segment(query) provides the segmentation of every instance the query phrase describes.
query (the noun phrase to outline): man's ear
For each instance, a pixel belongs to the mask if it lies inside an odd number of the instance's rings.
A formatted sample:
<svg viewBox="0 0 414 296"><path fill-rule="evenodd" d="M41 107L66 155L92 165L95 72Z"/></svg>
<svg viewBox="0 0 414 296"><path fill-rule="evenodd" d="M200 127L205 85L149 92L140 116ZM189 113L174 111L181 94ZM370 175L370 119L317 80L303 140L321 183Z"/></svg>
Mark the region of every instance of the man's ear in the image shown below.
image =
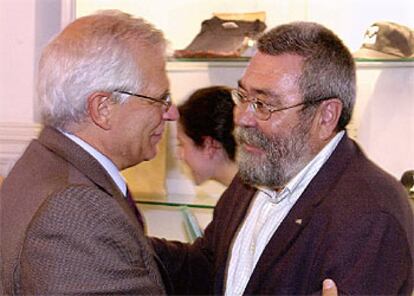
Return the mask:
<svg viewBox="0 0 414 296"><path fill-rule="evenodd" d="M334 134L336 130L339 119L341 115L343 106L341 101L337 98L333 98L322 102L321 103L319 110L318 126L319 134L320 139L327 140L331 138Z"/></svg>
<svg viewBox="0 0 414 296"><path fill-rule="evenodd" d="M93 123L105 130L109 130L111 128L110 119L113 102L110 98L111 94L106 92L95 92L88 97L88 113Z"/></svg>

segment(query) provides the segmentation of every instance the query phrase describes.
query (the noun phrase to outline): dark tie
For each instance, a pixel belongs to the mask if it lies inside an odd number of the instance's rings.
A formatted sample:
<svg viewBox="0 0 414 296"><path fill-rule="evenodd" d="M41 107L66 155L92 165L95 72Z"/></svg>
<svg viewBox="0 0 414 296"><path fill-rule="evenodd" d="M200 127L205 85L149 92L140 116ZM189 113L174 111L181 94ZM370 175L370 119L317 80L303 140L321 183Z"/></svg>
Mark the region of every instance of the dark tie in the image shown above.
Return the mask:
<svg viewBox="0 0 414 296"><path fill-rule="evenodd" d="M126 198L130 206L133 210L137 219L139 224L141 225L145 232L145 225L144 220L141 214L136 206L131 194L127 186Z"/></svg>

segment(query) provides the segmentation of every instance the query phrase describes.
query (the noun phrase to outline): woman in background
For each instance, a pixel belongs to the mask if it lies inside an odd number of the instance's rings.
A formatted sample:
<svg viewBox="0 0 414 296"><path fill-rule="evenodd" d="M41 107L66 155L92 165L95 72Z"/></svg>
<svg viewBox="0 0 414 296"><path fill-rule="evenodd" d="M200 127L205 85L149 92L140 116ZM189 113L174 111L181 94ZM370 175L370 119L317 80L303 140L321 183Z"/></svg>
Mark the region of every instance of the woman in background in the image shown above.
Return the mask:
<svg viewBox="0 0 414 296"><path fill-rule="evenodd" d="M180 116L177 126L178 152L178 158L184 161L190 169L195 183L199 185L208 180L214 180L228 187L237 172L237 164L235 163L236 143L232 133L234 128L233 117L233 111L234 103L231 96L231 89L224 86L214 86L200 89L194 92L185 102L178 106Z"/></svg>

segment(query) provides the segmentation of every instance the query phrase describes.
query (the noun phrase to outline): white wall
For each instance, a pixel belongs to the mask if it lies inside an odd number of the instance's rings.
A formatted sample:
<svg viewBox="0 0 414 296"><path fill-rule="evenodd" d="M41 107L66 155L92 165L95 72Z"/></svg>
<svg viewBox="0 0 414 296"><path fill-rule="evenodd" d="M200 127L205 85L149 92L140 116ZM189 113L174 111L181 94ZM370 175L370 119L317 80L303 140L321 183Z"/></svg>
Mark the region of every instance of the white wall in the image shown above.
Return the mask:
<svg viewBox="0 0 414 296"><path fill-rule="evenodd" d="M405 171L414 169L414 61L409 64L405 62L397 63L358 63L357 78L357 101L354 116L357 122L357 140L372 160L399 179Z"/></svg>
<svg viewBox="0 0 414 296"><path fill-rule="evenodd" d="M34 44L35 46L35 5L34 1L24 1L2 0L0 3L0 90L1 97L0 102L0 121L27 122L32 122L34 118L33 105L33 77L35 61Z"/></svg>
<svg viewBox="0 0 414 296"><path fill-rule="evenodd" d="M20 155L31 138L38 134L40 127L37 123L39 119L35 94L35 75L37 62L42 48L52 36L60 30L61 16L61 0L0 0L0 175L6 175L14 162Z"/></svg>
<svg viewBox="0 0 414 296"><path fill-rule="evenodd" d="M37 105L34 93L35 85L35 74L37 62L41 50L50 38L60 30L60 1L54 0L44 0L40 1L32 0L0 0L0 92L1 96L0 103L0 122L9 122L30 123L38 121Z"/></svg>

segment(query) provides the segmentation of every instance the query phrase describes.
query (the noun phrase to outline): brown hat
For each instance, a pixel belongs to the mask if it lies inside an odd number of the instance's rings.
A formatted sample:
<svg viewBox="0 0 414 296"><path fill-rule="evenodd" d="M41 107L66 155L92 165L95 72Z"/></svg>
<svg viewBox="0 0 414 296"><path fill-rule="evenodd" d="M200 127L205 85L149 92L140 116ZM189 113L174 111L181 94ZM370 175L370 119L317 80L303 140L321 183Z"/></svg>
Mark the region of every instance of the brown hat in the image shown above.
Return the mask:
<svg viewBox="0 0 414 296"><path fill-rule="evenodd" d="M414 58L414 31L408 27L390 22L376 22L367 29L364 38L364 42L360 49L353 54L355 58L378 59L391 59L410 58Z"/></svg>

